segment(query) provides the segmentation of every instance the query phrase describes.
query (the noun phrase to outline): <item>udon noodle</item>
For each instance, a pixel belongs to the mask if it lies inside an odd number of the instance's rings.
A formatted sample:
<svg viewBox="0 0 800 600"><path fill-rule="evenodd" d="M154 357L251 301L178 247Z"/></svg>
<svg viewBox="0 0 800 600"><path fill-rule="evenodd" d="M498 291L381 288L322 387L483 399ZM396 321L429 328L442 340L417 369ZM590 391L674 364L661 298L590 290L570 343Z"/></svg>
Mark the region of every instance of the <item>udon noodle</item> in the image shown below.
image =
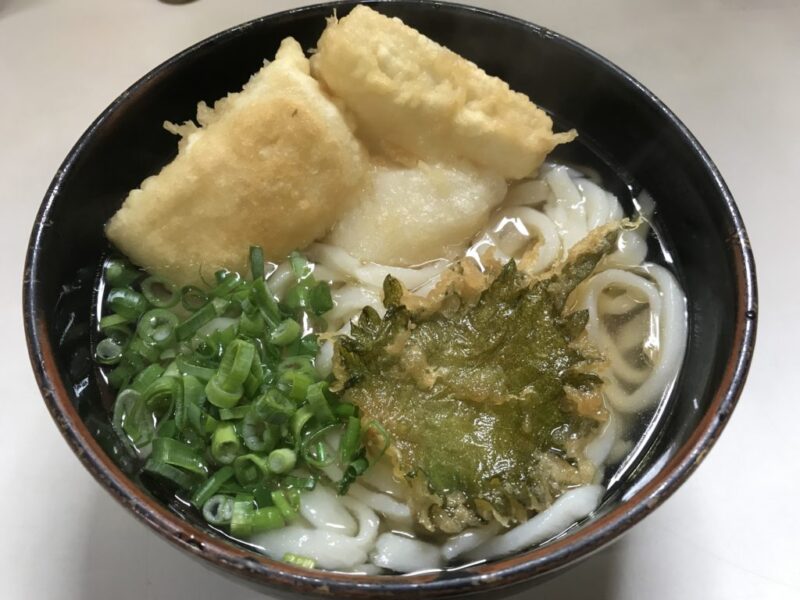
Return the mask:
<svg viewBox="0 0 800 600"><path fill-rule="evenodd" d="M373 575L386 570L405 573L492 559L539 544L563 533L597 508L605 491L605 467L619 462L634 444L635 421L664 400L678 374L686 344L686 309L684 296L673 274L662 266L647 261L647 209L640 210L641 226L621 233L616 248L572 294L569 308L588 310L587 338L604 355L603 393L610 418L585 449L586 457L598 468L594 482L567 490L549 507L523 523L505 529L496 522L448 537L430 538L418 533L405 497L405 487L394 480L387 457L372 466L342 498L323 483L301 497L301 519L287 527L256 536L249 541L274 559L290 553L311 557L319 567ZM537 178L520 181L510 189L503 204L493 213L489 226L476 236L464 254L482 267L487 257L503 262L514 259L521 270L535 276L566 257L569 249L595 229L624 217L617 198L581 172L555 164L546 164ZM452 262L443 258L410 269L363 262L338 247L317 242L306 250L316 278L331 283L335 307L325 315L328 341L320 348L315 365L323 377L331 373L332 339L346 333L365 305L383 314L382 283L391 274L414 294L425 295ZM289 263L276 266L268 281L275 294L281 296L292 278ZM333 464L325 469L332 482L341 477L341 470Z"/></svg>

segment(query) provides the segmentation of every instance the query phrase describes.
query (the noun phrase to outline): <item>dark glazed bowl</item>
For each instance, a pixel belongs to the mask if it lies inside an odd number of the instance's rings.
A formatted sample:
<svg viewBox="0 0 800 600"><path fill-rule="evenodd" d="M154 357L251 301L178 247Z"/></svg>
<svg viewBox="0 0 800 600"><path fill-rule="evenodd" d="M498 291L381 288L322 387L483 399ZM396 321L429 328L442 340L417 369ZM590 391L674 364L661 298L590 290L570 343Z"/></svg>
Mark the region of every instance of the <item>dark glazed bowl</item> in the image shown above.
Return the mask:
<svg viewBox="0 0 800 600"><path fill-rule="evenodd" d="M610 490L597 512L567 535L541 547L500 560L447 573L368 577L306 570L262 557L209 531L193 516L159 502L136 483L107 423L110 398L93 369L90 358L91 316L99 264L107 248L102 226L117 209L127 192L170 160L176 152L176 139L161 128L164 119L179 122L193 117L197 100L210 102L241 86L288 34L296 37L306 49L313 46L334 8L342 16L353 6L351 2L314 6L261 18L211 37L162 64L128 89L93 123L70 152L49 188L31 234L24 281L24 318L31 360L43 397L59 429L82 462L107 491L156 532L185 551L230 574L277 590L340 596L440 597L491 591L540 578L577 561L609 543L658 506L692 473L720 434L741 392L754 347L757 303L754 264L742 220L717 169L689 131L656 97L616 66L579 44L538 26L484 10L434 2L372 3L501 77L552 113L559 128L577 127L580 139L556 158L593 167L625 204L645 189L656 201L655 225L689 299L689 342L683 371L674 391L670 410L633 469Z"/></svg>

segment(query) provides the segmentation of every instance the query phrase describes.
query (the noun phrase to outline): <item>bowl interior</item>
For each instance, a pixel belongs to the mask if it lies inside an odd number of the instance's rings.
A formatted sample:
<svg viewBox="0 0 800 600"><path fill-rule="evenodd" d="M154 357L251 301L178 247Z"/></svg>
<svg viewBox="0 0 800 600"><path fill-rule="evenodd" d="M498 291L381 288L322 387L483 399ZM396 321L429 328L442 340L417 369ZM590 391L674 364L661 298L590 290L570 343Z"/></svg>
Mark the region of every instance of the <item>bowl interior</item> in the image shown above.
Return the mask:
<svg viewBox="0 0 800 600"><path fill-rule="evenodd" d="M751 257L739 215L714 166L684 127L646 90L607 61L571 41L530 24L475 9L435 3L381 2L378 10L393 15L505 80L552 114L559 129L577 128L579 140L559 151L555 158L595 169L624 203L646 190L656 202L655 222L664 245L651 250L672 262L688 297L690 335L684 367L673 393L670 412L636 464L609 493L591 523L559 543L517 558L424 579L445 594L491 570L501 576L498 585L527 579L560 566L604 544L639 519L678 486L718 434L734 404L748 364L754 332L755 291ZM116 496L163 533L173 535L175 525L163 526L171 517L164 510L147 508L147 495L124 481L131 468L108 423L109 396L91 362L92 310L100 262L108 249L102 227L131 189L172 159L177 139L162 128L164 120L180 122L193 118L198 100L210 103L242 85L274 53L283 37L295 36L304 48L312 48L333 8L327 5L266 17L217 35L163 64L124 93L86 132L58 172L34 227L26 272L25 317L33 364L52 414L87 466ZM270 580L270 561L262 558L247 567L245 575L263 581ZM409 591L414 578L397 579L396 591ZM281 584L306 577L286 568ZM326 577L302 579L314 589ZM333 579L335 585L352 590L346 580ZM343 15L352 3L339 3L338 13ZM194 553L211 556L202 546Z"/></svg>

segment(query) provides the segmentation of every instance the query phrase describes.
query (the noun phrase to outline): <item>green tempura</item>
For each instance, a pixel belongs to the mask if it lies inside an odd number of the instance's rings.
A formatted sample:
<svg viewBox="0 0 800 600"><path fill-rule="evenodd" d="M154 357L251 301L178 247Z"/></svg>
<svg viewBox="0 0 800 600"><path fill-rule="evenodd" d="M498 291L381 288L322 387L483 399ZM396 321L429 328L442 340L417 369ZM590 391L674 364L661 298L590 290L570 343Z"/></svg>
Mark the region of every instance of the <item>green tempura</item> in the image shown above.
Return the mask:
<svg viewBox="0 0 800 600"><path fill-rule="evenodd" d="M540 509L561 492L575 472L564 476L558 470L576 471L569 443L592 432L598 423L597 417L582 416L567 394L568 387L586 394L599 393L600 378L592 371L593 359L575 343L584 331L589 314L584 311L563 315L567 295L591 273L601 258L613 248L617 229L572 255L554 275L532 282L509 261L475 304L456 301L457 309L430 314L407 309L402 303L403 287L389 276L384 284L386 315L381 319L372 308L365 308L350 335L336 345L335 372L345 400L360 407L363 418L378 420L391 435L390 453L397 469L411 483L418 520L429 529L451 533L495 517L505 524L525 519L529 509Z"/></svg>

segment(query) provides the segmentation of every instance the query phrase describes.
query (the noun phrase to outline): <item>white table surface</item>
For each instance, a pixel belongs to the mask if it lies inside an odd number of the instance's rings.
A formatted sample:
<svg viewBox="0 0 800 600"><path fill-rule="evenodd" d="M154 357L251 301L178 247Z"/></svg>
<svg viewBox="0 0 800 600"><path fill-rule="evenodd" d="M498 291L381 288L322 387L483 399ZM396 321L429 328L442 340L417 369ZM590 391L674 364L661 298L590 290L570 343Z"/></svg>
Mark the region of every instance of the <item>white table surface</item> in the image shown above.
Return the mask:
<svg viewBox="0 0 800 600"><path fill-rule="evenodd" d="M697 472L671 499L610 549L519 598L574 599L800 599L800 467L800 400L798 392L800 329L797 242L800 237L800 0L607 0L600 2L569 0L487 0L476 3L535 21L582 42L626 69L664 100L698 137L722 171L743 213L757 260L761 302L757 350L747 386L727 430ZM176 6L152 0L0 0L0 281L0 378L5 396L0 424L0 517L0 599L240 599L260 597L254 591L212 573L167 544L122 509L89 476L58 433L41 400L28 363L21 318L20 285L28 235L41 198L62 159L89 123L129 84L179 50L222 29L262 15L303 4L292 0L203 0Z"/></svg>

